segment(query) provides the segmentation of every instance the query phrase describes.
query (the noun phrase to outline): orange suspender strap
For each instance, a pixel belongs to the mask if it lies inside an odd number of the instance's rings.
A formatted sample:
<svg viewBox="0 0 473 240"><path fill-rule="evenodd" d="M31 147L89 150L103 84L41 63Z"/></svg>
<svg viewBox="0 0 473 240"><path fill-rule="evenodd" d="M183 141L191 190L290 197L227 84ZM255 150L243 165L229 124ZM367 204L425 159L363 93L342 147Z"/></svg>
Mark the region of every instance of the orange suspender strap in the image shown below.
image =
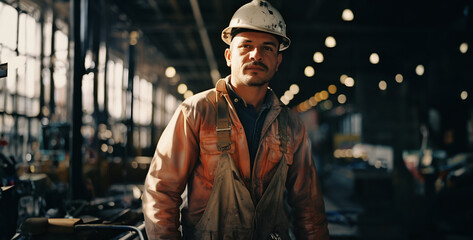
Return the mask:
<svg viewBox="0 0 473 240"><path fill-rule="evenodd" d="M221 92L217 92L216 96L217 108L217 120L216 124L217 140L217 149L220 151L227 151L231 149L231 122L229 118L228 112L228 108L227 103ZM281 152L286 153L287 151L288 136L287 129L287 120L288 116L287 109L283 108L282 109L278 117L278 130L281 144L280 147Z"/></svg>
<svg viewBox="0 0 473 240"><path fill-rule="evenodd" d="M224 97L222 92L217 92L216 96L217 108L217 120L216 124L217 140L218 140L217 145L217 149L222 152L227 151L231 149L231 122L229 118L228 112L228 108L227 103Z"/></svg>

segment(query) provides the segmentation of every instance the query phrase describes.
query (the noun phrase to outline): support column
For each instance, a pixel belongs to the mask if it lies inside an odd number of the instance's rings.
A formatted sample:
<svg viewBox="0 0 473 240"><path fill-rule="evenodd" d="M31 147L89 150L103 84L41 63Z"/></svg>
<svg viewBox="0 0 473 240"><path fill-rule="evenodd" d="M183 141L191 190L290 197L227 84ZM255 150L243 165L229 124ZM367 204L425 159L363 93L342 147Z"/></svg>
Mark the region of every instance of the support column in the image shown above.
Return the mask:
<svg viewBox="0 0 473 240"><path fill-rule="evenodd" d="M85 72L84 65L83 43L84 43L82 34L85 34L85 22L87 11L87 0L71 0L71 44L74 50L70 52L71 56L72 72L72 131L71 142L70 167L70 196L72 200L80 199L84 199L84 186L82 168L83 170L82 161L83 156L82 149L82 143L83 141L81 132L82 122L82 78Z"/></svg>

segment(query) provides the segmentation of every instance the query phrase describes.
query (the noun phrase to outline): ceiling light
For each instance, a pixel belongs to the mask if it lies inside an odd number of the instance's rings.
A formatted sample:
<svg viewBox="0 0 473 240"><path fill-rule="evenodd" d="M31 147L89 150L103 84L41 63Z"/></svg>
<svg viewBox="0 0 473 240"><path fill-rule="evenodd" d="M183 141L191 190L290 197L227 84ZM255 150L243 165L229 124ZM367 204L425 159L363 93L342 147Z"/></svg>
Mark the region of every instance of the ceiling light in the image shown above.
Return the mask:
<svg viewBox="0 0 473 240"><path fill-rule="evenodd" d="M313 77L315 73L315 71L313 67L311 66L307 66L304 71L305 76L309 77Z"/></svg>
<svg viewBox="0 0 473 240"><path fill-rule="evenodd" d="M324 90L320 92L320 97L323 101L324 100L328 99L329 95L327 91Z"/></svg>
<svg viewBox="0 0 473 240"><path fill-rule="evenodd" d="M340 104L344 104L346 101L347 100L345 95L344 94L340 94L337 98L337 99Z"/></svg>
<svg viewBox="0 0 473 240"><path fill-rule="evenodd" d="M464 43L460 44L460 52L464 54L468 51L468 43Z"/></svg>
<svg viewBox="0 0 473 240"><path fill-rule="evenodd" d="M379 62L379 55L376 53L372 53L369 58L370 62L373 64L378 64Z"/></svg>
<svg viewBox="0 0 473 240"><path fill-rule="evenodd" d="M314 96L312 97L308 100L309 105L313 107L317 105L318 101L316 100Z"/></svg>
<svg viewBox="0 0 473 240"><path fill-rule="evenodd" d="M303 106L302 103L297 106L297 111L300 112L304 112Z"/></svg>
<svg viewBox="0 0 473 240"><path fill-rule="evenodd" d="M385 90L387 89L387 85L386 81L382 80L381 80L378 85L379 89L384 91Z"/></svg>
<svg viewBox="0 0 473 240"><path fill-rule="evenodd" d="M328 100L323 103L323 104L326 110L330 110L331 109L333 105L331 101L329 100Z"/></svg>
<svg viewBox="0 0 473 240"><path fill-rule="evenodd" d="M167 67L165 71L165 76L169 78L173 78L176 74L176 71L174 67L170 66L171 67Z"/></svg>
<svg viewBox="0 0 473 240"><path fill-rule="evenodd" d="M335 47L336 45L336 41L334 37L330 36L329 36L325 39L325 43L326 47L331 48Z"/></svg>
<svg viewBox="0 0 473 240"><path fill-rule="evenodd" d="M328 90L329 93L332 94L336 93L337 89L337 87L336 86L332 84L333 85L329 85Z"/></svg>
<svg viewBox="0 0 473 240"><path fill-rule="evenodd" d="M296 84L292 84L289 89L290 92L295 95L299 93L300 89L298 85Z"/></svg>
<svg viewBox="0 0 473 240"><path fill-rule="evenodd" d="M396 74L395 78L396 82L401 83L403 82L403 76L400 74Z"/></svg>
<svg viewBox="0 0 473 240"><path fill-rule="evenodd" d="M298 108L302 111L300 112L304 112L310 109L311 108L310 104L306 101L305 101L300 104L299 105L300 107Z"/></svg>
<svg viewBox="0 0 473 240"><path fill-rule="evenodd" d="M343 84L345 84L345 80L348 76L346 74L342 74L340 77L340 82Z"/></svg>
<svg viewBox="0 0 473 240"><path fill-rule="evenodd" d="M184 98L186 99L193 96L194 95L192 91L188 90L184 93Z"/></svg>
<svg viewBox="0 0 473 240"><path fill-rule="evenodd" d="M345 21L352 21L354 19L354 15L352 11L350 10L352 9L344 9L342 13L342 19Z"/></svg>
<svg viewBox="0 0 473 240"><path fill-rule="evenodd" d="M464 54L468 51L468 44L464 42L463 44L462 42L459 48L460 52Z"/></svg>
<svg viewBox="0 0 473 240"><path fill-rule="evenodd" d="M188 89L186 84L185 84L182 83L178 85L177 90L179 94L184 94Z"/></svg>
<svg viewBox="0 0 473 240"><path fill-rule="evenodd" d="M468 97L468 92L466 91L462 91L460 95L460 96L462 100L466 100Z"/></svg>
<svg viewBox="0 0 473 240"><path fill-rule="evenodd" d="M425 70L423 65L417 65L416 70L415 68L416 73L418 76L422 76L423 75Z"/></svg>
<svg viewBox="0 0 473 240"><path fill-rule="evenodd" d="M293 99L294 96L289 90L285 92L284 96L290 101Z"/></svg>
<svg viewBox="0 0 473 240"><path fill-rule="evenodd" d="M280 98L281 102L282 102L286 105L288 105L290 101L289 101L285 95L284 95Z"/></svg>
<svg viewBox="0 0 473 240"><path fill-rule="evenodd" d="M315 52L313 56L313 61L317 63L322 63L324 61L324 57L322 53L320 52Z"/></svg>
<svg viewBox="0 0 473 240"><path fill-rule="evenodd" d="M347 77L344 82L347 87L353 87L355 83L354 79L351 77Z"/></svg>

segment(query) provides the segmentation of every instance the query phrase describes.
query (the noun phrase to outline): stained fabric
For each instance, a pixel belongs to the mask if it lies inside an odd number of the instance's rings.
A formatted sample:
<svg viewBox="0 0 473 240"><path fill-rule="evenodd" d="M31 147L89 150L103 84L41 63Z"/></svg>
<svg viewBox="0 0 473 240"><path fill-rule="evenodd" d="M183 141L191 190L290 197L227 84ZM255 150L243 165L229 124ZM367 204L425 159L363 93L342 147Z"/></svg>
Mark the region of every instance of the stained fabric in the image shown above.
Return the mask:
<svg viewBox="0 0 473 240"><path fill-rule="evenodd" d="M268 239L270 234L281 237L279 239L289 239L289 228L288 217L284 208L284 198L285 184L287 173L287 163L283 154L280 160L277 169L260 201L255 205L250 193L241 177L239 172L230 154L228 154L228 148L224 148L221 153L211 194L205 211L199 222L196 224L194 229L184 229L185 239L202 239L206 240L217 239L233 239L237 240L260 239ZM287 143L286 120L287 116L285 110L278 116L279 122L280 150L285 152ZM224 122L230 122L228 116L220 112L228 112L224 97L217 97L218 113L218 122L225 126ZM227 142L225 135L218 135L218 146L224 146ZM217 131L230 131L229 129L221 130Z"/></svg>
<svg viewBox="0 0 473 240"><path fill-rule="evenodd" d="M277 173L283 155L286 160L287 177L285 183L288 204L291 208L292 224L297 239L329 239L321 189L312 157L310 143L307 138L306 130L300 120L292 111L288 110L287 125L287 152L280 151L281 140L278 134L278 117L284 106L269 88L272 104L263 125L259 147L256 154L253 169L250 168L249 151L244 129L226 89L226 84L230 81L228 77L217 82L216 88L195 95L187 99L179 106L159 140L145 183L143 198L143 211L148 239L182 239L179 227L194 228L201 219L207 207L214 185L221 154L217 146L217 104L216 99L217 93L221 93L228 105L228 116L231 122L230 149L226 151L231 157L242 181L256 206L270 186L272 179ZM181 209L182 195L186 188L187 204Z"/></svg>

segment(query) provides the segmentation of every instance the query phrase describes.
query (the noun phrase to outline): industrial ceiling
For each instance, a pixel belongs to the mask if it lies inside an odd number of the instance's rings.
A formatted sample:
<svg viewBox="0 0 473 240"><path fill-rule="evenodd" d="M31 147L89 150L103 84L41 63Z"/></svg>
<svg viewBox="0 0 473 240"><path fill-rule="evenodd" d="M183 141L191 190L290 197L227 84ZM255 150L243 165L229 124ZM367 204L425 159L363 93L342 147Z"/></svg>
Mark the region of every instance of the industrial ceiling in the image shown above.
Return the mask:
<svg viewBox="0 0 473 240"><path fill-rule="evenodd" d="M446 1L433 0L401 0L393 1L359 0L355 1L297 0L290 1L270 0L273 6L280 10L287 24L287 32L292 41L290 48L283 52L283 61L279 71L270 85L280 97L290 88L291 84L297 84L300 90L288 104L293 107L308 99L316 93L326 89L332 84L336 86L339 93L346 94L348 103L353 102L355 87L347 87L340 82L340 77L343 73L353 78L356 84L369 81L374 85L373 91L379 91L378 85L379 81L385 81L388 91L400 84L395 81L396 74L402 74L404 83L411 81L411 85L422 88L423 80L431 88L454 88L455 92L473 78L471 56L473 26L472 22L473 0ZM248 1L232 0L228 1L212 0L116 0L115 4L129 19L132 26L140 29L149 41L166 60L166 64L175 67L180 77L179 82L185 83L194 93L213 87L212 79L219 75L223 77L229 74L223 55L226 46L220 38L221 31L227 26L234 12ZM350 9L355 17L350 21L343 21L342 16L343 9ZM331 48L325 46L325 40L329 35L336 39L336 46ZM314 63L313 56L316 51L323 53L324 59L323 63ZM372 64L369 60L371 53L378 53L380 63ZM316 73L311 77L305 76L304 71L307 66L312 66ZM422 77L415 73L417 65L424 65L425 73ZM471 44L466 53L459 52L459 46L463 43ZM436 94L438 90L432 90L430 94Z"/></svg>

